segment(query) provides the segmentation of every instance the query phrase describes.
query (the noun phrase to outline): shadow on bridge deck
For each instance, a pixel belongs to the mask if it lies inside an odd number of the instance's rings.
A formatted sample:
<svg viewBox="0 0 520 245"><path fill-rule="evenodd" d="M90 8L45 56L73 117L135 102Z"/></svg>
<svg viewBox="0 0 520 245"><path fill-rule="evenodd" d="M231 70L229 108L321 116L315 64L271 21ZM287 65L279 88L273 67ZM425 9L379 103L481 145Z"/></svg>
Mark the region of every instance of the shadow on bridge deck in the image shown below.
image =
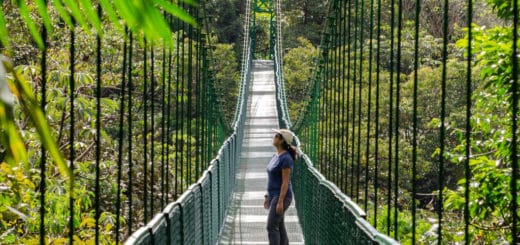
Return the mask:
<svg viewBox="0 0 520 245"><path fill-rule="evenodd" d="M241 162L236 178L236 188L229 206L225 222L220 238L220 244L268 244L266 225L268 211L263 208L263 202L267 179L266 166L275 151L271 144L272 128L278 128L278 123L275 96L274 69L272 61L254 61L250 98L248 102L248 110ZM293 202L285 215L285 222L289 237L290 244L304 244L303 237L301 229Z"/></svg>

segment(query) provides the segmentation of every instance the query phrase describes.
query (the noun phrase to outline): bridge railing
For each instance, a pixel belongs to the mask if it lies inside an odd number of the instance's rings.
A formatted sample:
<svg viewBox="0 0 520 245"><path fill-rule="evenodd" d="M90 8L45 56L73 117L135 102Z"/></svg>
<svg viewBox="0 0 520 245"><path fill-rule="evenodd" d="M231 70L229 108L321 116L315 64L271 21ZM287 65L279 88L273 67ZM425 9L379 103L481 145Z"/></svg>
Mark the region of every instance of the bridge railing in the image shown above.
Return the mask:
<svg viewBox="0 0 520 245"><path fill-rule="evenodd" d="M301 225L305 241L310 244L335 244L339 241L349 244L399 244L398 242L387 236L377 231L366 219L366 213L354 202L347 196L333 183L329 181L314 167L310 158L301 151L300 147L301 143L296 135L295 140L299 153L299 160L295 163L294 172L292 178L292 183L298 217ZM290 121L284 116L288 114L283 105L282 99L286 96L280 92L284 91L279 87L282 82L277 82L277 103L280 126L282 128L290 128Z"/></svg>
<svg viewBox="0 0 520 245"><path fill-rule="evenodd" d="M218 240L219 234L223 226L226 212L235 184L235 174L237 169L242 148L243 135L251 76L251 53L247 44L248 54L243 62L243 73L238 104L238 110L233 127L233 132L223 144L217 155L211 162L208 168L196 183L192 185L174 202L166 206L162 212L156 214L150 222L131 235L125 244L215 244Z"/></svg>
<svg viewBox="0 0 520 245"><path fill-rule="evenodd" d="M245 20L245 24L241 74L241 80L235 115L232 125L233 132L222 145L217 155L211 162L207 170L203 172L199 180L188 188L175 202L169 204L148 223L132 234L125 244L213 244L217 242L225 220L226 211L235 186L235 174L239 163L242 146L249 94L252 64L251 40L249 36L250 8L251 1L247 1Z"/></svg>
<svg viewBox="0 0 520 245"><path fill-rule="evenodd" d="M300 147L301 143L296 135L295 140L300 156L295 164L292 182L297 212L306 243L313 244L335 244L339 242L343 244L399 244L398 242L379 232L366 221L366 213L334 184L326 179L314 166L310 158L301 151ZM276 97L276 104L278 112L279 127L290 129L292 125L289 117L283 75L283 51L279 48L281 43L280 4L277 3L277 34L274 58Z"/></svg>
<svg viewBox="0 0 520 245"><path fill-rule="evenodd" d="M299 150L300 155L299 160L295 163L294 172L292 178L292 183L297 212L306 243L313 244L336 244L340 241L346 244L399 244L398 242L387 236L379 232L373 227L369 223L366 219L366 213L353 201L347 196L333 183L329 181L314 167L312 162L309 157ZM296 145L300 145L299 139L295 136Z"/></svg>

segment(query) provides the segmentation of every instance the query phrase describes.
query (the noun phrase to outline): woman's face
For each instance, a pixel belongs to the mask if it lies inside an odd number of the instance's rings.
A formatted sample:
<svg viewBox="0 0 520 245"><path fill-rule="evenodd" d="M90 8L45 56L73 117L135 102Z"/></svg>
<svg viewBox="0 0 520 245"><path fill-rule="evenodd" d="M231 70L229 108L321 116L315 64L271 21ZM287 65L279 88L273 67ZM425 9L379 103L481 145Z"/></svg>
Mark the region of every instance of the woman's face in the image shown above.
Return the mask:
<svg viewBox="0 0 520 245"><path fill-rule="evenodd" d="M273 145L276 147L280 146L283 140L282 137L282 135L278 133L276 133L273 138Z"/></svg>

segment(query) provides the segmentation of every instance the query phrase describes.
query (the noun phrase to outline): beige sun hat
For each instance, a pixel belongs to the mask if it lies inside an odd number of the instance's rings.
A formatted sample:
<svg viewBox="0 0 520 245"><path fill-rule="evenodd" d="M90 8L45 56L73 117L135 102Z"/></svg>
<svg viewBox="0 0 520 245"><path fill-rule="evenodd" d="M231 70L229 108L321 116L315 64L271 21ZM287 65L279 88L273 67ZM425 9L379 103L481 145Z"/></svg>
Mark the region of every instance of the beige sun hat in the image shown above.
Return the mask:
<svg viewBox="0 0 520 245"><path fill-rule="evenodd" d="M291 145L293 141L294 135L290 130L284 129L272 129L272 131L277 133L281 134L284 140Z"/></svg>

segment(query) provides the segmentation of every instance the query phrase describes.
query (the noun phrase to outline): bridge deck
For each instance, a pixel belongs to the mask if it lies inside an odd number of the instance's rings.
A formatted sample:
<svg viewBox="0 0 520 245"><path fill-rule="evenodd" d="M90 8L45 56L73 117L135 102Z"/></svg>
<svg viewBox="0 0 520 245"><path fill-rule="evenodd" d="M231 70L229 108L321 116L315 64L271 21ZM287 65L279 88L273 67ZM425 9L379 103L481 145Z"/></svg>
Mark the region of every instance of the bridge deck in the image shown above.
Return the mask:
<svg viewBox="0 0 520 245"><path fill-rule="evenodd" d="M224 227L220 239L220 244L268 244L266 225L268 211L263 208L263 202L267 179L266 166L275 150L271 143L273 134L271 129L278 128L277 114L275 98L275 91L273 65L272 61L255 61L253 67L253 78L250 97L248 103L248 116L245 129L244 148L240 167L236 177L237 181L236 189L229 207ZM289 237L290 244L303 244L303 237L293 202L285 215L285 222Z"/></svg>

